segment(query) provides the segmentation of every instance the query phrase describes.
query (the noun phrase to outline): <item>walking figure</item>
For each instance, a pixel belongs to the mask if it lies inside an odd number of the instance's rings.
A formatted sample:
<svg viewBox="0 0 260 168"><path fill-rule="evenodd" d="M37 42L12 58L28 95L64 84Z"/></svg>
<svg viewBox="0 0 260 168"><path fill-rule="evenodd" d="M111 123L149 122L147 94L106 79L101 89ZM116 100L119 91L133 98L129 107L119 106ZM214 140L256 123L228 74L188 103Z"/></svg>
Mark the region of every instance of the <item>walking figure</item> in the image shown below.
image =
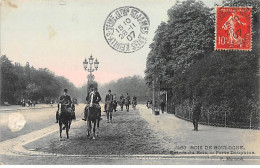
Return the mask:
<svg viewBox="0 0 260 168"><path fill-rule="evenodd" d="M113 95L111 94L111 90L108 90L108 93L105 98L105 109L107 116L107 120L108 124L110 121L112 124L112 113L113 109L112 105L113 99Z"/></svg>
<svg viewBox="0 0 260 168"><path fill-rule="evenodd" d="M193 116L192 114L194 129L192 130L197 131L198 131L198 124L201 111L201 102L199 101L197 101L195 105L195 107L193 111Z"/></svg>

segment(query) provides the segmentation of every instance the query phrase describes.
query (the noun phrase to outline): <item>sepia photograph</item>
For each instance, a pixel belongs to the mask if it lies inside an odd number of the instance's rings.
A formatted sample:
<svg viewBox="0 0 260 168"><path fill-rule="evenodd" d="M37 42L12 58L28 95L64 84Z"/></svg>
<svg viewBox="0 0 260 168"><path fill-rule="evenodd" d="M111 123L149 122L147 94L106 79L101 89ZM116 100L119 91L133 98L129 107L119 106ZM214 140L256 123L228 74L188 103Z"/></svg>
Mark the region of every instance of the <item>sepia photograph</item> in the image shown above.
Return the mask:
<svg viewBox="0 0 260 168"><path fill-rule="evenodd" d="M0 165L151 165L260 165L260 102L259 98L260 16L260 0L255 0L0 0Z"/></svg>

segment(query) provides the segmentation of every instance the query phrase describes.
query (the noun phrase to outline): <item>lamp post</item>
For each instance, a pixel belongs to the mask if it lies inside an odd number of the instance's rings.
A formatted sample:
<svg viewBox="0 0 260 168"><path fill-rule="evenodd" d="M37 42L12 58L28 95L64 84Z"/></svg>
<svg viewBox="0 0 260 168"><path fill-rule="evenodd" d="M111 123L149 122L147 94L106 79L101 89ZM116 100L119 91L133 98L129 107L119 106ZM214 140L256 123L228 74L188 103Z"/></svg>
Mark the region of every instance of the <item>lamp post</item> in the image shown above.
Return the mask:
<svg viewBox="0 0 260 168"><path fill-rule="evenodd" d="M90 82L94 80L94 75L91 73L98 70L98 67L99 63L97 59L96 58L94 62L94 58L92 56L92 54L88 60L89 60L89 63L85 57L85 60L83 62L83 66L86 72L87 70L90 74L88 76L88 82ZM94 63L94 68L93 66ZM89 65L89 69L88 67Z"/></svg>

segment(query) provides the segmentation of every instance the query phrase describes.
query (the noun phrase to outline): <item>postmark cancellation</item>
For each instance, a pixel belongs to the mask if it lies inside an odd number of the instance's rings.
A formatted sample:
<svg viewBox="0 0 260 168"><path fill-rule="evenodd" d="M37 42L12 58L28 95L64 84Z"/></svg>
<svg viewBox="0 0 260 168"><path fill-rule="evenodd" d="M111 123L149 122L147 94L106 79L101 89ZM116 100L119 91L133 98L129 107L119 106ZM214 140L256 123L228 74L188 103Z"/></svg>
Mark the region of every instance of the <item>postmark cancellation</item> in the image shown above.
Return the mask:
<svg viewBox="0 0 260 168"><path fill-rule="evenodd" d="M104 34L104 38L105 38L110 47L119 52L127 53L131 53L139 50L145 45L147 41L150 23L148 16L142 11L139 9L135 7L129 6L123 6L125 7L120 7L112 11L107 17L104 24L103 30Z"/></svg>

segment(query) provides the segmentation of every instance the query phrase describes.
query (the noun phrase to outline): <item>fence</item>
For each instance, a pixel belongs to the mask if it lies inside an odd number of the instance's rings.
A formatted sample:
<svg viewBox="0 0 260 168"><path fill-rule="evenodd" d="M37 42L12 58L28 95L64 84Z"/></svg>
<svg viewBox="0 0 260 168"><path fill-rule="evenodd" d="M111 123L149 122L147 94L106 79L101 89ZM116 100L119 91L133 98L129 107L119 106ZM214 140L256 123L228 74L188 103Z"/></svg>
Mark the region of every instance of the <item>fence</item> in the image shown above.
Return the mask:
<svg viewBox="0 0 260 168"><path fill-rule="evenodd" d="M250 113L246 116L240 117L235 117L234 114L230 113L230 111L224 108L219 107L218 109L213 109L202 107L201 111L200 120L199 124L207 125L223 127L228 127L246 129L260 129L259 114L255 113ZM176 115L175 116L184 120L192 122L192 110L193 108L189 105L187 101L183 101L185 102L181 105L174 105L174 103L168 103L168 113L172 113Z"/></svg>

